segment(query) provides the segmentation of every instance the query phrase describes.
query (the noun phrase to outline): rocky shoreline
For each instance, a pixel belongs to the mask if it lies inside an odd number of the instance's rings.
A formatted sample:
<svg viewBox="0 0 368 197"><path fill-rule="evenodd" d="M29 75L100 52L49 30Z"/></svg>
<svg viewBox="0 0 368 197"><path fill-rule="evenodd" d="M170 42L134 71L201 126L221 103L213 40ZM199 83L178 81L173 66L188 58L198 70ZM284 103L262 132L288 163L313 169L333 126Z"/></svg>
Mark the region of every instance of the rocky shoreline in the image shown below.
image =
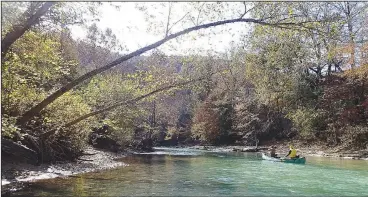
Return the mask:
<svg viewBox="0 0 368 197"><path fill-rule="evenodd" d="M2 173L2 194L18 190L24 186L23 183L31 182L36 180L53 178L74 175L83 173L109 169L121 166L127 166L129 165L117 160L133 153L134 152L115 153L104 151L90 147L85 150L86 155L82 156L78 162L70 162L54 164L50 165L44 164L37 166L21 163L14 163L7 161L2 161L1 171ZM354 151L343 152L341 151L335 151L327 148L323 149L319 146L307 146L295 145L299 153L304 156L333 157L345 159L357 159L368 160L368 150ZM243 146L184 146L188 148L219 152L258 152L267 151L271 145L257 147ZM278 144L271 144L277 147L276 148L278 154L282 155L288 153L288 148L287 143L280 143ZM184 148L176 146L175 148Z"/></svg>
<svg viewBox="0 0 368 197"><path fill-rule="evenodd" d="M108 152L89 147L85 150L85 155L80 158L77 162L69 162L53 164L42 164L38 166L33 165L29 164L6 161L2 160L1 169L2 176L1 174L2 195L7 193L21 189L25 185L22 183L31 182L37 180L68 176L83 173L96 171L114 168L121 166L125 166L129 165L117 160L131 153L128 152L116 154L117 153Z"/></svg>

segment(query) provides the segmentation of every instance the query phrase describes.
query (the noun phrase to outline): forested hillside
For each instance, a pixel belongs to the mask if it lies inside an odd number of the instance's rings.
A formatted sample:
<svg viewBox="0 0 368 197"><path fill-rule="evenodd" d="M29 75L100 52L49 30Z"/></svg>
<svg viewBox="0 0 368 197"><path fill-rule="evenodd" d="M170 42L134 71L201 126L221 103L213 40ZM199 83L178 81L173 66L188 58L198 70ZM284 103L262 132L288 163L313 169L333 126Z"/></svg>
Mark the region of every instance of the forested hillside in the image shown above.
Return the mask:
<svg viewBox="0 0 368 197"><path fill-rule="evenodd" d="M162 27L152 22L152 27L162 31L162 40L129 53L123 51L125 38L120 38L109 28L101 28L94 23L100 18L98 8L103 3L67 2L2 2L1 106L2 142L2 154L9 157L36 163L63 160L74 160L82 155L87 144L115 151L130 149L148 150L154 145L192 145L196 144L221 145L253 145L273 140L285 140L300 139L309 143L319 143L350 149L365 149L368 145L368 4L364 2L290 2L280 3L258 2L240 3L241 13L234 12L232 3L188 3L189 12L175 21L170 21L171 10L176 3L160 4L162 10L169 9L167 21ZM206 35L202 28L211 33L211 27L226 25L230 27L234 23L249 23L249 31L225 53L204 55L199 54L168 55L159 47L163 44L173 42L183 35L197 35L196 39L205 39ZM84 38L73 38L71 26L80 25L87 33ZM144 3L138 3L143 14L150 18Z"/></svg>

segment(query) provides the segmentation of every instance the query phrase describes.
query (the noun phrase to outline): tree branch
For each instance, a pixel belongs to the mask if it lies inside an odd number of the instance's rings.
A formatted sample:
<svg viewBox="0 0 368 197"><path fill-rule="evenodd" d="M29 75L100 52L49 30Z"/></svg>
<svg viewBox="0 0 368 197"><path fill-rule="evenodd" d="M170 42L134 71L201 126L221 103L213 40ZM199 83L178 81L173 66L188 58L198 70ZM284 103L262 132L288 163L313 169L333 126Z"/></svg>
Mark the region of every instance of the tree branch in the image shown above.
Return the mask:
<svg viewBox="0 0 368 197"><path fill-rule="evenodd" d="M171 89L175 87L186 85L191 83L199 81L204 80L204 78L199 78L199 79L188 81L180 83L167 86L160 88L146 94L133 99L131 99L127 101L118 102L102 109L84 115L64 125L63 127L68 127L78 123L79 122L85 119L90 117L101 113L110 110L115 109L115 108L123 105L132 104L137 102L145 98L160 92Z"/></svg>
<svg viewBox="0 0 368 197"><path fill-rule="evenodd" d="M102 66L83 75L71 82L62 87L58 90L36 105L26 112L18 119L17 124L20 125L24 125L34 116L39 113L43 109L55 100L64 94L84 81L94 76L118 65L134 57L142 54L150 50L158 47L170 40L180 36L200 29L204 29L212 27L226 24L243 22L248 23L252 23L282 28L287 28L282 25L289 26L299 26L307 22L291 23L278 23L280 24L269 23L259 19L247 18L239 18L237 19L232 19L214 22L209 23L191 27L170 35L152 44L145 47L139 49L133 52L123 56L113 61L106 65Z"/></svg>
<svg viewBox="0 0 368 197"><path fill-rule="evenodd" d="M204 2L200 7L199 10L197 17L196 24L194 25L199 25L199 18L202 11L202 9L205 4Z"/></svg>
<svg viewBox="0 0 368 197"><path fill-rule="evenodd" d="M182 18L177 21L169 28L168 32L178 23L184 19L190 12L187 12Z"/></svg>
<svg viewBox="0 0 368 197"><path fill-rule="evenodd" d="M6 34L2 40L1 47L3 57L4 56L5 56L9 49L12 44L18 39L27 31L39 21L39 20L49 9L52 6L58 2L46 2L31 16L30 17L24 24L21 24L13 25L12 30Z"/></svg>
<svg viewBox="0 0 368 197"><path fill-rule="evenodd" d="M243 18L246 14L248 12L246 6L246 2L243 2L244 6L244 13L238 18Z"/></svg>
<svg viewBox="0 0 368 197"><path fill-rule="evenodd" d="M170 31L169 27L170 21L171 11L172 5L170 1L169 4L169 10L167 19L167 23L166 28L165 37L167 37L169 33L169 29Z"/></svg>

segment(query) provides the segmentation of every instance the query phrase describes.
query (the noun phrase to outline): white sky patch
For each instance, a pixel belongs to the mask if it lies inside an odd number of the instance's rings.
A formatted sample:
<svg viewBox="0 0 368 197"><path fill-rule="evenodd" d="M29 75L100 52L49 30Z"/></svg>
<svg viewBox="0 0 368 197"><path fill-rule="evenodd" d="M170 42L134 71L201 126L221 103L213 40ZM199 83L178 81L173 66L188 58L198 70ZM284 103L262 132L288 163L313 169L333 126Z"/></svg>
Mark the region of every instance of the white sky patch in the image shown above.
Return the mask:
<svg viewBox="0 0 368 197"><path fill-rule="evenodd" d="M111 28L113 33L117 36L121 44L126 46L127 50L119 53L124 53L131 52L145 46L153 43L163 38L165 33L158 35L154 30L164 31L165 27L155 27L150 31L148 31L150 23L146 19L144 13L136 8L135 2L117 2L113 4L122 6L118 10L109 3L104 2L100 8L101 12L100 22L96 22L97 26L103 30L107 28ZM194 32L184 35L177 39L172 40L162 45L159 49L169 55L199 54L204 55L210 53L224 53L230 46L232 44L240 42L241 38L248 30L249 25L241 23L220 26ZM154 20L156 25L160 24L166 24L168 10L153 8L160 3L156 3L156 5L145 4L148 6L147 12L155 14L156 18L149 18L150 21ZM173 20L171 24L180 18L185 15L185 4L177 4L175 9L173 9L172 16ZM86 30L81 27L72 27L71 30L74 38L84 38L86 35ZM181 25L176 25L173 29L173 33L183 29ZM164 13L161 16L158 12ZM199 36L199 32L204 35Z"/></svg>

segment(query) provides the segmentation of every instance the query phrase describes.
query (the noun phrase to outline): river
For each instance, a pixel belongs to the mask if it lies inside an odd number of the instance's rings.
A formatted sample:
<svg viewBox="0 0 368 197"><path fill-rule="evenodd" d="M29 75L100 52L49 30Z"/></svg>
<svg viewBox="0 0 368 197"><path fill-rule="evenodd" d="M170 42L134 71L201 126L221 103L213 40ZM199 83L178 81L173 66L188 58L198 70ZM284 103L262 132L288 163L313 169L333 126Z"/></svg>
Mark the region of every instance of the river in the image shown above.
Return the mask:
<svg viewBox="0 0 368 197"><path fill-rule="evenodd" d="M202 150L190 149L157 148L155 153L126 156L122 161L130 165L109 170L78 175L78 177L58 178L38 181L30 183L25 189L12 193L11 196L18 196L22 195L31 196L149 196L368 196L368 161L358 160L345 160L337 158L307 157L307 164L289 164L262 160L260 153L222 152L211 152Z"/></svg>

